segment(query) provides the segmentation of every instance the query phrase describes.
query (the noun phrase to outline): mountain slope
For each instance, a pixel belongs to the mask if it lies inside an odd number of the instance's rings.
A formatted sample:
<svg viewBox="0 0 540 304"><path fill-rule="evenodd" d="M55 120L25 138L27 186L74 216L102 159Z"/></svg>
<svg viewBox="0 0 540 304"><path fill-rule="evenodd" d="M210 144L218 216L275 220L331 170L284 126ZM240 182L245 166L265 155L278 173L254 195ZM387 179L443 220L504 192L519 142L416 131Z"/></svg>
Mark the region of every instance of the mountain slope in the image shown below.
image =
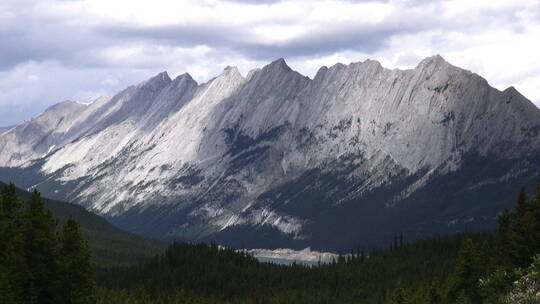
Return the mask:
<svg viewBox="0 0 540 304"><path fill-rule="evenodd" d="M508 196L518 185L531 183L534 175L533 168L540 160L540 110L511 87L502 92L493 88L480 76L451 65L438 55L424 60L413 70L387 70L375 60L321 68L314 78L310 79L292 70L280 59L243 77L236 68L226 68L222 74L200 86L187 73L171 80L165 72L109 98L94 102L83 108L70 104L69 111L53 107L37 118L0 135L0 180L10 179L26 187L36 186L52 198L73 201L108 217L111 221L128 230L164 239L213 240L238 246L304 247L309 244L319 249L347 250L359 245L370 247L386 244L395 232L404 231L413 239L437 232L451 232L492 227L497 213L512 201ZM42 116L50 113L51 117L41 122ZM48 129L58 124L54 132Z"/></svg>
<svg viewBox="0 0 540 304"><path fill-rule="evenodd" d="M72 216L79 223L92 251L94 260L97 264L102 266L107 265L127 264L135 262L143 258L153 256L162 253L168 244L158 241L145 238L120 230L101 217L97 215L90 213L80 206L68 203L48 199L44 199L46 208L50 210L59 222L63 223ZM20 199L29 199L30 193L19 189L17 194ZM6 185L0 182L0 189Z"/></svg>
<svg viewBox="0 0 540 304"><path fill-rule="evenodd" d="M0 133L6 132L7 131L14 127L15 126L2 126L4 127L0 127Z"/></svg>

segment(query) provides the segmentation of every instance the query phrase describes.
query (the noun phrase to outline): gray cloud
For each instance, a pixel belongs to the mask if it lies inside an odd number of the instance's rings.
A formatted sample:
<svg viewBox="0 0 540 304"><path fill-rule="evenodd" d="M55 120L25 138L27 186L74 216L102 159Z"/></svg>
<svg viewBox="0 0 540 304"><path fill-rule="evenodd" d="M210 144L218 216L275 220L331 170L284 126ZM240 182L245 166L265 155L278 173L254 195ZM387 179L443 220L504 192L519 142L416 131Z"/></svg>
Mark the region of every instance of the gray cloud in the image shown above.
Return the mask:
<svg viewBox="0 0 540 304"><path fill-rule="evenodd" d="M417 19L420 21L398 20L376 24L366 24L361 22L336 24L322 29L318 29L280 43L268 43L257 41L256 37L248 29L220 24L182 25L151 27L138 27L119 25L110 25L96 29L99 33L113 37L120 40L143 40L182 47L191 47L199 45L204 45L214 48L221 48L239 53L248 58L259 60L271 60L281 57L289 57L316 56L325 55L344 50L352 50L367 53L372 53L384 47L387 40L394 35L416 33L425 30L427 25L425 19Z"/></svg>
<svg viewBox="0 0 540 304"><path fill-rule="evenodd" d="M479 27L484 28L492 24L512 25L518 30L516 23L516 12L486 11L482 17L483 22L465 18L445 24L435 16L418 12L413 15L395 15L375 24L360 22L335 23L279 43L268 43L259 40L249 27L212 22L201 24L193 24L145 27L132 24L104 24L96 27L74 26L66 24L62 20L45 18L27 13L20 14L10 22L0 22L0 42L0 70L10 68L20 63L31 61L56 60L70 66L97 67L114 64L98 54L106 47L125 47L131 44L151 43L167 46L190 47L202 45L221 50L237 52L246 58L260 60L270 60L280 57L289 57L321 56L336 52L349 50L367 53L373 53L385 47L387 42L392 36L417 33L428 30L441 29L450 29L461 32L472 31ZM426 4L426 0L405 1L406 6ZM276 18L275 23L282 24L295 22ZM262 1L240 0L231 0L237 2L260 3ZM275 3L278 0L266 0L262 3ZM372 2L366 1L350 0L347 2ZM440 40L446 39L441 35Z"/></svg>
<svg viewBox="0 0 540 304"><path fill-rule="evenodd" d="M38 111L47 105L61 99L94 97L99 93L112 93L160 70L169 68L184 69L201 69L199 75L209 75L222 68L220 63L244 62L248 67L280 57L297 62L304 62L338 54L351 53L372 56L394 56L393 62L398 65L411 65L427 52L458 52L473 46L478 35L502 29L511 31L518 35L528 35L532 25L540 24L540 4L530 5L525 9L505 9L486 7L464 12L454 18L445 18L442 12L446 1L412 0L408 1L366 0L341 0L342 5L370 2L379 2L394 8L393 13L376 20L321 20L320 25L315 21L308 23L294 14L280 14L272 13L259 20L255 18L247 24L224 18L207 18L170 25L150 26L133 21L102 17L96 23L91 14L70 15L70 11L42 12L37 0L7 0L0 3L0 92L0 126L17 122L31 109ZM255 29L277 26L276 33L299 26L305 29L288 39L279 39L275 42L263 40ZM289 0L226 0L237 4L262 9L256 4L276 4L272 9L278 8ZM535 75L523 77L530 70L525 68L502 78L504 82L533 81ZM39 86L23 77L32 78L34 74L47 81L41 81ZM421 55L410 51L415 43L420 43ZM68 5L77 5L85 2L77 0L61 0ZM212 1L200 6L210 10L217 9ZM101 83L102 78L117 79L109 84ZM472 67L480 66L481 62L475 62ZM524 15L531 19L525 23ZM72 22L80 17L82 22ZM403 45L395 44L397 38ZM540 87L536 96L540 96Z"/></svg>
<svg viewBox="0 0 540 304"><path fill-rule="evenodd" d="M230 2L245 3L259 5L265 4L269 4L281 2L284 0L226 0L224 1Z"/></svg>
<svg viewBox="0 0 540 304"><path fill-rule="evenodd" d="M186 47L190 47L200 45L205 45L217 47L239 44L238 37L243 37L250 36L249 32L241 28L235 28L220 24L219 25L202 24L198 25L183 25L144 27L125 25L109 25L97 28L96 31L102 35L108 35L116 39L125 40L144 40Z"/></svg>
<svg viewBox="0 0 540 304"><path fill-rule="evenodd" d="M271 4L283 2L286 0L224 0L227 2L245 3L247 4L260 5ZM369 3L373 2L386 3L390 2L390 0L342 0L343 2L362 3ZM416 0L414 1L409 1L412 2L426 2L430 0ZM70 0L66 0L64 1L68 1Z"/></svg>
<svg viewBox="0 0 540 304"><path fill-rule="evenodd" d="M18 64L33 61L55 60L66 63L79 61L79 54L86 50L104 47L113 43L112 41L105 36L98 36L91 29L81 26L71 26L65 23L65 20L48 17L44 17L30 10L22 9L23 5L29 5L23 2L20 9L22 13L18 13L11 18L0 18L0 60L0 71L8 69Z"/></svg>
<svg viewBox="0 0 540 304"><path fill-rule="evenodd" d="M97 50L113 46L124 46L128 44L149 42L170 46L189 47L203 45L214 48L239 52L248 58L262 60L270 60L280 57L313 56L323 55L342 50L352 50L370 53L384 47L385 41L393 35L419 31L429 26L429 24L420 25L414 20L396 16L397 21L383 22L379 24L366 25L361 22L331 25L321 30L311 32L278 44L260 42L250 29L239 25L233 26L221 23L192 24L182 25L143 27L132 24L106 24L95 27L75 26L65 23L64 20L47 18L26 10L21 10L13 20L0 21L0 55L0 70L8 69L20 63L31 61L56 60L68 65L79 66L110 64L107 60L95 55ZM254 1L246 0L232 0L236 2L255 3L271 3L282 2L275 0ZM273 22L284 25L296 21L279 19L277 16ZM349 2L373 2L352 0Z"/></svg>

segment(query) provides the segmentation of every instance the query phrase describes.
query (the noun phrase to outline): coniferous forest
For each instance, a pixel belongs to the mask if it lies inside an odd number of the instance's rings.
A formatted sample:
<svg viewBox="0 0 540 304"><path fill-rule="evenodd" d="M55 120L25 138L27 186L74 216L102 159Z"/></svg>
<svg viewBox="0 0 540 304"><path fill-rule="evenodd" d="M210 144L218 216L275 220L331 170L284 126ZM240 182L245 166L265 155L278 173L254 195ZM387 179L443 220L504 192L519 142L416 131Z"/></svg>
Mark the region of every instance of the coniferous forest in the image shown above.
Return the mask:
<svg viewBox="0 0 540 304"><path fill-rule="evenodd" d="M78 223L74 219L69 219L60 227L50 211L45 209L43 200L35 189L28 201L22 201L17 198L15 185L11 184L2 190L0 200L0 303L94 303L96 299L96 290L94 274L94 267L91 261L91 255L86 241L83 237Z"/></svg>
<svg viewBox="0 0 540 304"><path fill-rule="evenodd" d="M171 244L162 254L126 265L112 265L96 262L77 222L71 218L60 225L51 212L47 210L39 193L35 190L28 200L18 200L14 185L6 186L0 193L0 303L280 303L371 303L375 304L430 303L448 303L523 304L540 303L540 247L540 177L536 188L528 195L526 189L518 189L515 210L502 212L499 217L499 226L496 232L474 233L435 237L407 243L397 237L388 250L366 253L361 249L342 256L332 263L317 266L293 265L288 266L262 263L243 252L215 245L180 243Z"/></svg>

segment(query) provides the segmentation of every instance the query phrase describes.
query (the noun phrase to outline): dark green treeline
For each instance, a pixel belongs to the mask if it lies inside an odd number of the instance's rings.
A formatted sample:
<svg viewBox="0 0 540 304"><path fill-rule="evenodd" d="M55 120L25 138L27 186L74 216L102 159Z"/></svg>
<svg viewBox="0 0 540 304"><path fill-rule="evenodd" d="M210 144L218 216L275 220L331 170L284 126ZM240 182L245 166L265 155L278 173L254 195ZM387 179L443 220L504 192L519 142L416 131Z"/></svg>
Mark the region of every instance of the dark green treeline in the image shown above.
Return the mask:
<svg viewBox="0 0 540 304"><path fill-rule="evenodd" d="M504 210L499 216L499 227L492 242L485 241L479 242L466 237L463 241L452 271L448 277L439 288L439 294L442 300L433 303L532 304L540 304L540 172L536 188L531 198L527 196L526 190L522 187L518 193L515 211ZM423 290L414 288L407 290L396 289L393 293L394 299L396 294L405 293L404 301L391 301L388 303L417 303L413 300Z"/></svg>
<svg viewBox="0 0 540 304"><path fill-rule="evenodd" d="M28 202L20 202L15 198L10 187L3 190L0 207L1 242L0 287L1 303L94 303L127 304L160 303L352 303L381 304L535 304L540 302L540 257L534 258L540 251L540 180L536 190L529 196L523 188L517 195L517 205L514 211L503 211L499 217L499 228L496 232L463 234L426 239L407 244L399 234L391 243L389 250L371 253L369 257L361 250L339 257L334 263L312 267L297 265L286 266L261 263L244 253L214 245L178 243L170 245L164 254L127 266L96 266L97 288L94 284L89 251L74 221L69 221L58 233L52 215L45 211L36 191Z"/></svg>
<svg viewBox="0 0 540 304"><path fill-rule="evenodd" d="M33 191L29 200L23 202L16 197L16 187L12 184L5 187L0 193L0 303L4 304L19 303L37 303L41 304L54 303L96 303L95 277L89 249L87 244L80 231L78 223L72 219L67 220L62 227L57 227L57 223L50 211L46 210L42 199L38 191Z"/></svg>
<svg viewBox="0 0 540 304"><path fill-rule="evenodd" d="M388 251L374 252L367 258L360 252L339 258L335 263L313 267L299 265L283 266L260 263L251 257L235 251L202 244L172 244L164 254L133 266L102 269L98 271L99 282L105 288L102 292L111 303L345 303L390 304L448 304L461 303L482 304L521 303L525 304L540 303L540 299L525 295L526 302L516 302L508 296L515 293L515 281L529 282L531 277L524 269L533 262L534 255L540 253L540 181L534 194L529 199L524 189L519 192L516 211L505 211L500 214L498 231L491 233L477 233L440 237L417 241L411 244L404 244L402 236L396 237ZM521 286L522 290L531 290L526 286Z"/></svg>

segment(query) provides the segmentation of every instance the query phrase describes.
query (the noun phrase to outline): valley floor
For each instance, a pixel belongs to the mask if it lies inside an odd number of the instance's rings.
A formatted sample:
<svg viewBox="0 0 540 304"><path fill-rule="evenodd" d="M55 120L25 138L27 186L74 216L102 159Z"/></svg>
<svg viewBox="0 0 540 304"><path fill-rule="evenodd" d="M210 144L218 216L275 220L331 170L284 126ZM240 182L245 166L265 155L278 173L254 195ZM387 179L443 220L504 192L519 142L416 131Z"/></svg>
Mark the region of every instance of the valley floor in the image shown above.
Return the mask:
<svg viewBox="0 0 540 304"><path fill-rule="evenodd" d="M163 253L128 264L91 263L91 252L76 221L72 217L62 224L61 234L56 233L56 222L36 191L26 200L19 200L14 186L5 187L0 196L0 285L0 303L9 303L50 303L126 304L159 303L287 303L444 304L523 304L540 303L540 256L536 256L540 251L540 182L534 195L527 195L522 188L515 210L500 213L498 231L485 233L470 233L428 238L407 243L397 238L387 250L366 253L362 250L346 255L315 252L308 249L296 251L286 249L241 251L213 244L173 243ZM330 263L310 264L295 263L284 265L273 263L261 263L253 255L274 259L299 258L311 261L332 258Z"/></svg>

